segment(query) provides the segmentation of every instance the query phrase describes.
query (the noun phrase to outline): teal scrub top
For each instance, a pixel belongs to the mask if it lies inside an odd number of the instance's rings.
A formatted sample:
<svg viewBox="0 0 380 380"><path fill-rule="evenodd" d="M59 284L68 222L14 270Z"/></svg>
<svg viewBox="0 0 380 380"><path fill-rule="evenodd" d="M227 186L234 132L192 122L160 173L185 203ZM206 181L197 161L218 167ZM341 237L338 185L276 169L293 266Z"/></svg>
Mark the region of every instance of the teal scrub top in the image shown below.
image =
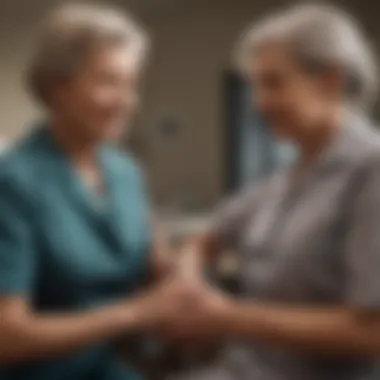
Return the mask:
<svg viewBox="0 0 380 380"><path fill-rule="evenodd" d="M32 134L0 160L0 296L23 296L29 300L37 312L75 312L100 307L119 299L124 299L135 292L147 277L151 242L150 211L149 203L141 173L132 158L111 147L99 148L99 156L106 182L106 196L102 200L86 186L54 139L47 127L34 129ZM106 342L65 357L29 365L19 365L8 368L0 368L0 380L40 380L44 379L61 380L97 379L102 380L124 380L136 379L135 374L116 361L111 342Z"/></svg>

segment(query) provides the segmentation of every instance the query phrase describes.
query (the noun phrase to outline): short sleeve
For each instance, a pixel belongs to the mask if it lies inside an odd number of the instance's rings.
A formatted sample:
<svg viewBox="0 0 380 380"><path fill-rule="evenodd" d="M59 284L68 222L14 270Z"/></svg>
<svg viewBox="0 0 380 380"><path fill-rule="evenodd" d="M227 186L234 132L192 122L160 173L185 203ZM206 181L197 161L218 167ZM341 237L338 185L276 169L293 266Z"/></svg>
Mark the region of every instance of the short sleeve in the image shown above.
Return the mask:
<svg viewBox="0 0 380 380"><path fill-rule="evenodd" d="M16 295L29 296L32 290L35 278L36 268L34 246L33 241L32 224L28 214L27 203L15 182L10 175L1 172L0 175L0 296L7 296Z"/></svg>
<svg viewBox="0 0 380 380"><path fill-rule="evenodd" d="M360 189L356 194L353 204L352 214L349 217L349 228L347 229L346 248L345 252L347 261L347 301L349 305L359 309L364 309L380 311L380 155L368 163L362 174L359 185Z"/></svg>
<svg viewBox="0 0 380 380"><path fill-rule="evenodd" d="M250 216L254 215L254 214L263 185L261 184L249 186L226 201L221 204L216 210L212 218L210 230L213 235L216 236L219 242L223 248L235 248L238 244L242 229Z"/></svg>

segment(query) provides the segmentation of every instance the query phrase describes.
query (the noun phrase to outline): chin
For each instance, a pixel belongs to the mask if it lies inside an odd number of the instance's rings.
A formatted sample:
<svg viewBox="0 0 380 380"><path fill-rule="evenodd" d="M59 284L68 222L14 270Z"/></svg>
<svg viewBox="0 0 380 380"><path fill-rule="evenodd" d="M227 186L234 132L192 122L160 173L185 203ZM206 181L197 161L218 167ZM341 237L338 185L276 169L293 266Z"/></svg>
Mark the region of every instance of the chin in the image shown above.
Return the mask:
<svg viewBox="0 0 380 380"><path fill-rule="evenodd" d="M115 131L108 131L104 136L104 141L110 143L116 143L118 142L124 137L123 132L122 130L119 130Z"/></svg>
<svg viewBox="0 0 380 380"><path fill-rule="evenodd" d="M273 124L272 132L279 138L282 139L287 139L291 137L292 135L290 128L282 124L276 123L278 124Z"/></svg>
<svg viewBox="0 0 380 380"><path fill-rule="evenodd" d="M99 130L98 136L98 140L102 141L103 142L116 142L122 138L123 137L124 129L119 126L111 125L107 124L109 125L103 125L99 127L98 132Z"/></svg>

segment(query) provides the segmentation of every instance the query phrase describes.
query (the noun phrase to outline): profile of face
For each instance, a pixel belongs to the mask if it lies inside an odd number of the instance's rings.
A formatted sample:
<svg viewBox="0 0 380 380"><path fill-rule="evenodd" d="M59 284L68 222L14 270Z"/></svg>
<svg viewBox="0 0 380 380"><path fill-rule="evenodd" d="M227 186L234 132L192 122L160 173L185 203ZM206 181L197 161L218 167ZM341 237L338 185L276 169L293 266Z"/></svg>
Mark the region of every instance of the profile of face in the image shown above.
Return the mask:
<svg viewBox="0 0 380 380"><path fill-rule="evenodd" d="M115 141L121 137L129 126L138 106L139 70L135 54L126 45L109 45L92 53L73 76L56 82L52 94L54 111L58 113L71 128L76 128L72 132L82 139L98 143Z"/></svg>
<svg viewBox="0 0 380 380"><path fill-rule="evenodd" d="M306 70L280 45L269 45L260 50L255 58L252 73L252 79L255 108L258 108L279 137L291 140L298 140L306 132L318 127L332 111L342 97L342 89L340 77L337 71L331 70L331 72L317 73Z"/></svg>

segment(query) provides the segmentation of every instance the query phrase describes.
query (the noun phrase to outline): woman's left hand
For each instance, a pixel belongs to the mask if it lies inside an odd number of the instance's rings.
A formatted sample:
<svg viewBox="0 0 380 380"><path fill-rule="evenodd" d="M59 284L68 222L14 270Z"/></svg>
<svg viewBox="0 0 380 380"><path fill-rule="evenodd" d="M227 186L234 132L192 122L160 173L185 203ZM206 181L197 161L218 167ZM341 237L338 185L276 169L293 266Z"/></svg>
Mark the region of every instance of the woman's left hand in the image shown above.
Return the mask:
<svg viewBox="0 0 380 380"><path fill-rule="evenodd" d="M224 338L228 331L225 321L225 316L227 315L231 302L227 296L205 283L198 282L193 284L194 291L197 295L195 304L185 312L177 315L171 320L168 320L163 332L165 338L174 343L184 344L192 346L209 342L214 342Z"/></svg>

